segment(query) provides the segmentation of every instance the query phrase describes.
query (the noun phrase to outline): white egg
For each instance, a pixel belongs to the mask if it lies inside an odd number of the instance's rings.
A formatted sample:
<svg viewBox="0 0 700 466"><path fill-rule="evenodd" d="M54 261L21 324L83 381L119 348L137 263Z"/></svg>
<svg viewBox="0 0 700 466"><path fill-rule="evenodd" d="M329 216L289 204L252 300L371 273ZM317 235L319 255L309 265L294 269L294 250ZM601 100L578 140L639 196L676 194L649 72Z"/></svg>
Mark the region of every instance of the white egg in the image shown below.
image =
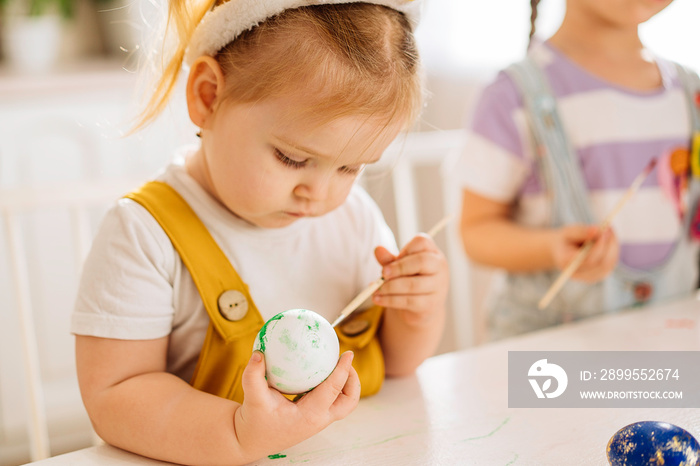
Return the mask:
<svg viewBox="0 0 700 466"><path fill-rule="evenodd" d="M266 367L266 378L270 386L285 394L298 394L307 392L325 380L334 369L339 359L339 341L331 324L323 317L313 311L302 309L292 309L280 313L269 319L260 330L255 340L254 350L261 351L264 355Z"/></svg>

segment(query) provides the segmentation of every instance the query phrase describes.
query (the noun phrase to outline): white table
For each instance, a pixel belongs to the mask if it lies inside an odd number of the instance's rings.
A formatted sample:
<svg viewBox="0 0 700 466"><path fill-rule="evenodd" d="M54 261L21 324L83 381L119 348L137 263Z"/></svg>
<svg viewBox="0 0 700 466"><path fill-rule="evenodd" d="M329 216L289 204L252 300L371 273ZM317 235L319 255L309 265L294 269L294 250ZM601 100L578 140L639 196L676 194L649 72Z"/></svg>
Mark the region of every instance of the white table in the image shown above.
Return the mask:
<svg viewBox="0 0 700 466"><path fill-rule="evenodd" d="M620 428L635 421L650 420L666 421L682 427L700 439L700 409L623 408L609 409L509 409L507 397L507 359L509 350L599 350L661 350L700 351L700 300L688 299L647 308L594 318L463 351L436 356L426 361L414 376L388 380L378 395L363 400L353 413L312 438L280 453L279 458L264 458L254 464L278 466L301 463L308 465L470 465L606 465L605 448L610 437ZM104 445L90 448L35 463L44 466L73 465L154 465L163 464Z"/></svg>

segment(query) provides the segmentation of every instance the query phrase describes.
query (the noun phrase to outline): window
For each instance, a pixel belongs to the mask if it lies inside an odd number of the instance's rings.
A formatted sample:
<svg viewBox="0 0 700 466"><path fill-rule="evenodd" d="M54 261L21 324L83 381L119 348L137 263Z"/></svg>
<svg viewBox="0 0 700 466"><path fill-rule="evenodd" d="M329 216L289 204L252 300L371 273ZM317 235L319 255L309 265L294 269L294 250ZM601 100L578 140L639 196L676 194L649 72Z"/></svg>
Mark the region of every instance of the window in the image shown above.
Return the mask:
<svg viewBox="0 0 700 466"><path fill-rule="evenodd" d="M522 57L526 49L530 26L530 8L528 0L425 0L425 10L417 34L423 57L427 67L438 70L468 68L499 69ZM680 62L700 71L700 37L697 32L700 25L700 0L675 0L669 7L640 27L640 34L643 41L651 50L663 57ZM537 35L542 38L550 37L561 23L565 9L565 0L541 0L537 22Z"/></svg>

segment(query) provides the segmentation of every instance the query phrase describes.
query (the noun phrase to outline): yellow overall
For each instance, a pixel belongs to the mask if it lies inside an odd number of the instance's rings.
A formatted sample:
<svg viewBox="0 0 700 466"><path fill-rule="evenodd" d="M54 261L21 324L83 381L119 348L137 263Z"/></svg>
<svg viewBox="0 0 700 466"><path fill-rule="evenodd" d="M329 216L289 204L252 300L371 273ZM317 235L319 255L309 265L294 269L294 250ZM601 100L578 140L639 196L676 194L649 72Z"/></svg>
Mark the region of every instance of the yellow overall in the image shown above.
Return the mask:
<svg viewBox="0 0 700 466"><path fill-rule="evenodd" d="M251 355L255 337L264 322L249 293L248 286L244 283L204 225L184 199L170 186L162 182L152 181L126 196L146 208L165 231L191 275L210 318L207 334L191 382L193 387L203 391L239 402L243 402L242 373ZM336 330L340 344L340 353L351 349L354 353L353 365L358 373L361 383L361 396L373 395L380 390L384 377L384 360L377 334L382 315L382 308L375 306L353 317ZM241 293L247 302L247 312L235 314L233 321L220 297L231 290Z"/></svg>

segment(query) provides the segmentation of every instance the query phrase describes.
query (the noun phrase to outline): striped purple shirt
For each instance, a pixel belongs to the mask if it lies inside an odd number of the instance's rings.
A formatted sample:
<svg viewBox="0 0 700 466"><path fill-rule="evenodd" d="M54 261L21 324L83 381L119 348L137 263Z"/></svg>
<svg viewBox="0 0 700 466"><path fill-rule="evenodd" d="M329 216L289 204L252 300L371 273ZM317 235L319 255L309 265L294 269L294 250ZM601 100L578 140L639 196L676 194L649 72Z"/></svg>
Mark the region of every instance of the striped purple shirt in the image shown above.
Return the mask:
<svg viewBox="0 0 700 466"><path fill-rule="evenodd" d="M675 148L688 148L691 132L686 98L672 63L658 58L656 62L663 77L663 86L653 91L637 91L607 82L591 74L545 42L532 47L530 54L543 70L556 97L558 109L567 135L577 155L589 196L590 207L596 220L601 222L652 157L659 157L659 162L642 187L615 218L612 225L620 242L622 263L632 268L649 269L664 262L680 235L682 227L668 157ZM547 226L549 222L549 204L533 162L532 143L523 108L523 102L513 82L507 74L502 72L484 89L474 110L465 148L459 160L459 177L464 188L499 202L515 205L514 217L517 222L530 226Z"/></svg>

